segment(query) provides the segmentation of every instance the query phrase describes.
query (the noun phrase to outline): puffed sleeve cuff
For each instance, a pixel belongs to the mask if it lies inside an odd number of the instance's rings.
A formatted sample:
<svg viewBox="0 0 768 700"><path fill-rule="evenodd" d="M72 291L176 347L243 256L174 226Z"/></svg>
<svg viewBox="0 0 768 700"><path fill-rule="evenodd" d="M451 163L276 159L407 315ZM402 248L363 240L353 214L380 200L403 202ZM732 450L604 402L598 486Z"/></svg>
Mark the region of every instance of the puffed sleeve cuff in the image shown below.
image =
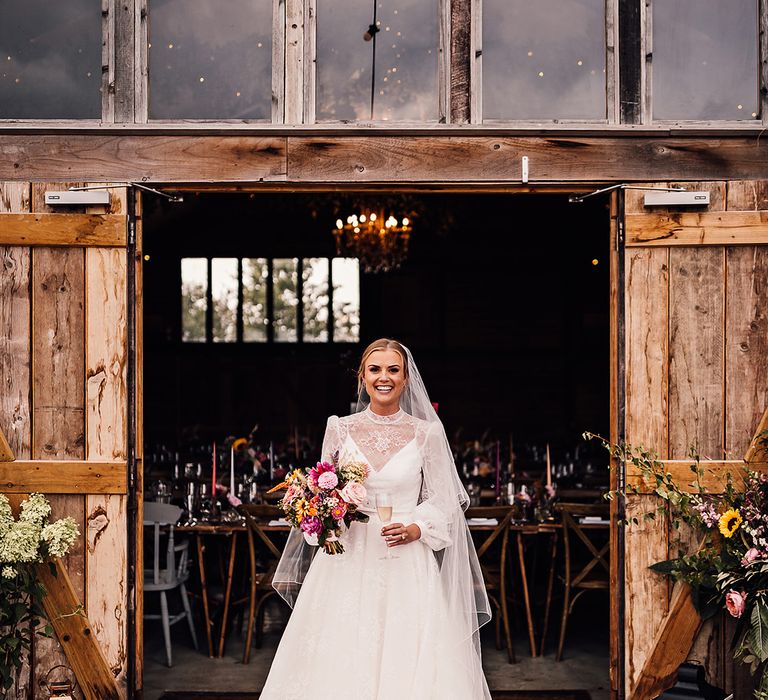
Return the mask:
<svg viewBox="0 0 768 700"><path fill-rule="evenodd" d="M418 519L413 521L419 528L421 533L420 537L420 541L430 548L436 551L442 550L451 544L451 539L446 529L437 527L434 521Z"/></svg>

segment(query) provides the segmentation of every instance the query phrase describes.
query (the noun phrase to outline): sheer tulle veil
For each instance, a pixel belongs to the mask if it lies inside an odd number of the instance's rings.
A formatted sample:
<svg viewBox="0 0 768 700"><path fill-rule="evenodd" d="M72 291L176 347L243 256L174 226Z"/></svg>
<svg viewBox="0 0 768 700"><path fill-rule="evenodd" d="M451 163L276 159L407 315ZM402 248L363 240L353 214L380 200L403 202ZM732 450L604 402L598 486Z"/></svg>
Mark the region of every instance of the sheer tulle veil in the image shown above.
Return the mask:
<svg viewBox="0 0 768 700"><path fill-rule="evenodd" d="M410 350L403 346L407 356L407 382L400 401L400 406L404 411L425 422L421 447L423 480L420 500L427 500L441 512L447 522L452 544L434 553L439 567L440 590L451 628L443 638L434 640L436 645L452 643L467 645L473 658L469 661L475 670L479 670L480 651L479 628L491 619L491 610L475 549L464 513L469 503L468 495L459 477L450 445L443 425L434 408ZM307 544L298 530L292 530L274 576L273 587L292 607L316 549ZM364 410L371 401L361 381L357 411Z"/></svg>

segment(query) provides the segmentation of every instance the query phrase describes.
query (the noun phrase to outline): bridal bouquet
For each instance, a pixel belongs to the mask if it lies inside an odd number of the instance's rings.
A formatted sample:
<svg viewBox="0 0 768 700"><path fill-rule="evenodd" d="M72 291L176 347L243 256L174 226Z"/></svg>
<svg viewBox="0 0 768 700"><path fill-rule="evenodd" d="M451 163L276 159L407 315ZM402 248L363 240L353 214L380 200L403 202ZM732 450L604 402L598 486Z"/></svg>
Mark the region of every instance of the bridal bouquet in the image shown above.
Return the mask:
<svg viewBox="0 0 768 700"><path fill-rule="evenodd" d="M301 530L310 543L316 537L317 543L328 554L344 553L343 545L338 541L343 525L349 527L353 521L368 522L369 516L357 510L368 501L364 483L370 471L368 465L361 462L348 462L343 465L338 464L338 451L332 456L332 462L318 462L314 468L297 469L287 475L284 481L273 488L270 492L285 488L286 492L278 504L285 514L291 525Z"/></svg>
<svg viewBox="0 0 768 700"><path fill-rule="evenodd" d="M71 517L49 522L51 508L45 496L36 493L31 495L21 503L18 520L14 518L8 498L0 493L0 698L14 683L14 673L21 668L40 620L44 615L41 604L45 591L36 574L37 565L65 555L79 535L77 524ZM42 633L49 636L53 631L49 624Z"/></svg>

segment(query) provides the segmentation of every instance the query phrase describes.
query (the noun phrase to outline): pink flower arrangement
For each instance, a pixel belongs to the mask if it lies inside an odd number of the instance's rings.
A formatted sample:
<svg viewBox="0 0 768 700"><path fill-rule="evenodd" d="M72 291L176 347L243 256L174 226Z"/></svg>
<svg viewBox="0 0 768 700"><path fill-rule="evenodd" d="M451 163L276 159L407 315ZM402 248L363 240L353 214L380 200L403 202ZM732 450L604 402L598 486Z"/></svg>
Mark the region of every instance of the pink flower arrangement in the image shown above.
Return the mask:
<svg viewBox="0 0 768 700"><path fill-rule="evenodd" d="M737 591L732 589L725 596L725 601L728 612L735 618L740 618L744 611L746 603L747 595L745 591Z"/></svg>
<svg viewBox="0 0 768 700"><path fill-rule="evenodd" d="M363 483L369 473L368 465L356 462L339 464L337 451L331 462L319 461L315 467L303 470L297 469L287 475L284 481L271 490L285 489L285 493L279 504L289 522L304 533L306 540L311 544L317 543L328 554L342 553L344 549L339 539L343 526L349 527L354 522L368 522L370 516L359 511L359 507L367 502L367 493Z"/></svg>

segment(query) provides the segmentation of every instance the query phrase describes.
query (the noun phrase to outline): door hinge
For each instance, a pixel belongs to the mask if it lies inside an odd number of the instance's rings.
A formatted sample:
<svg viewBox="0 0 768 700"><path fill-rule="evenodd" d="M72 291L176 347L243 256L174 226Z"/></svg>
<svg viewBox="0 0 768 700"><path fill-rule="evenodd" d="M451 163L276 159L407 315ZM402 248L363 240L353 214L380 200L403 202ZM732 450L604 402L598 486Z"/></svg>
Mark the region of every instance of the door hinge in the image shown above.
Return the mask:
<svg viewBox="0 0 768 700"><path fill-rule="evenodd" d="M135 245L136 225L134 217L130 216L128 218L128 245L132 246Z"/></svg>
<svg viewBox="0 0 768 700"><path fill-rule="evenodd" d="M620 250L624 243L624 222L622 218L617 221L616 232L616 241L615 250Z"/></svg>

